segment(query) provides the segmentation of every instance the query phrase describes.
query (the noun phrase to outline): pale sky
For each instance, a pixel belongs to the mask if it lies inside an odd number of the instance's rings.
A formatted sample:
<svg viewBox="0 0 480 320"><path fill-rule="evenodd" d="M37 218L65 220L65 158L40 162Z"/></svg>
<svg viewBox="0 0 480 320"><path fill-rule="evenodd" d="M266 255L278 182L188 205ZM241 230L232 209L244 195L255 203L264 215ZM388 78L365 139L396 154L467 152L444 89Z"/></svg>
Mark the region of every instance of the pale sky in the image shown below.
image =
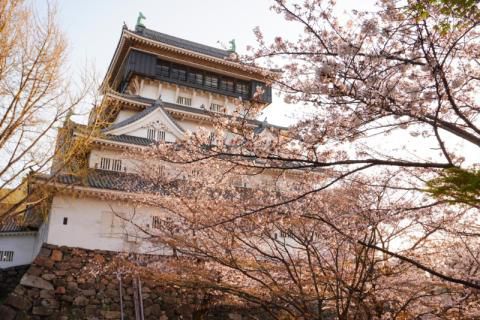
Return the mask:
<svg viewBox="0 0 480 320"><path fill-rule="evenodd" d="M220 41L228 46L228 40L236 39L238 53L245 53L246 45L256 45L252 29L258 25L264 31L266 40L270 40L279 35L283 37L294 37L303 30L298 25L287 21L269 9L273 0L168 0L85 0L81 1L65 0L57 0L59 12L60 26L66 34L69 46L69 72L78 73L85 67L86 63L94 63L99 76L103 78L120 36L122 26L124 21L130 29L134 28L139 10L148 18L144 22L147 28L200 43L217 47L221 47ZM267 110L268 122L283 125L291 124L293 118L300 113L301 106L286 105L280 97L274 95L272 104ZM373 1L338 0L341 10L371 6ZM42 9L46 6L47 0L32 0Z"/></svg>

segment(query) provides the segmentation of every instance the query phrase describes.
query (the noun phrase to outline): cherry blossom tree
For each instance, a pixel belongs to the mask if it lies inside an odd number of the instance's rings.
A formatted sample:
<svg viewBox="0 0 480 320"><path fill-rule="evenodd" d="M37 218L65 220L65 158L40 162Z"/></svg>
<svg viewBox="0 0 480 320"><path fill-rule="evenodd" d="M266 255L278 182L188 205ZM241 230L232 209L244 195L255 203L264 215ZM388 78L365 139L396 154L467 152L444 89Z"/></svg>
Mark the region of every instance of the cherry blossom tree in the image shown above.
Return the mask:
<svg viewBox="0 0 480 320"><path fill-rule="evenodd" d="M300 24L305 30L297 39L275 38L270 44L259 29L255 29L258 45L244 62L268 68L282 68L283 74L270 79L290 104L309 104L315 111L287 130L252 123L249 119L261 110L261 103L242 103L234 117L211 116L215 126L214 136L205 131L187 134L183 141L130 152L128 156L143 164L137 168L145 189L133 199L138 205L157 206L164 212L163 227L152 230L138 225L147 239L174 249L179 258L190 256L200 259L215 276L199 277L206 268L195 267L190 273L245 300L257 303L269 310L281 310L290 317L351 319L478 318L479 271L478 172L476 154L480 145L480 133L478 96L480 76L478 6L469 6L468 14L460 15L442 10L444 2L424 1L408 3L384 0L371 12L351 11L348 16L336 16L334 1L315 0L298 3L277 0L272 8L290 23Z"/></svg>

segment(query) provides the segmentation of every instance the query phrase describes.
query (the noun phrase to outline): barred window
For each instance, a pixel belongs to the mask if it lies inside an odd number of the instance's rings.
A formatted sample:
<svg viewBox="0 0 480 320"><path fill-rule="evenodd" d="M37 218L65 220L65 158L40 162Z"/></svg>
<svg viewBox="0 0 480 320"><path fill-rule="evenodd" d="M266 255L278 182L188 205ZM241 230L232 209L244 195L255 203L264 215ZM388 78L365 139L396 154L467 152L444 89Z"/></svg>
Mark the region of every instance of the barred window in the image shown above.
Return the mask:
<svg viewBox="0 0 480 320"><path fill-rule="evenodd" d="M12 262L13 260L14 255L14 251L6 251L0 250L0 262Z"/></svg>
<svg viewBox="0 0 480 320"><path fill-rule="evenodd" d="M114 159L112 163L112 171L121 171L122 169L122 161L120 160Z"/></svg>
<svg viewBox="0 0 480 320"><path fill-rule="evenodd" d="M100 162L100 169L105 170L114 171L118 171L118 172L122 171L122 160L117 159L113 159L104 157L101 157Z"/></svg>
<svg viewBox="0 0 480 320"><path fill-rule="evenodd" d="M211 103L210 108L211 111L216 112L225 112L225 109L223 105L218 104L214 103Z"/></svg>
<svg viewBox="0 0 480 320"><path fill-rule="evenodd" d="M280 236L284 238L293 238L293 234L291 230L280 230Z"/></svg>
<svg viewBox="0 0 480 320"><path fill-rule="evenodd" d="M157 140L160 141L165 141L165 131L158 130L157 133Z"/></svg>
<svg viewBox="0 0 480 320"><path fill-rule="evenodd" d="M157 216L153 216L152 219L152 228L159 229L161 229L162 225L162 222L161 217Z"/></svg>
<svg viewBox="0 0 480 320"><path fill-rule="evenodd" d="M200 175L200 169L196 168L192 168L191 171L191 176L195 178L199 177Z"/></svg>
<svg viewBox="0 0 480 320"><path fill-rule="evenodd" d="M151 140L158 141L165 141L166 134L165 131L159 130L152 128L148 128L147 131L147 138Z"/></svg>
<svg viewBox="0 0 480 320"><path fill-rule="evenodd" d="M192 99L191 98L183 97L184 96L179 96L177 99L177 104L178 104L186 106L191 106L192 102Z"/></svg>
<svg viewBox="0 0 480 320"><path fill-rule="evenodd" d="M175 232L177 231L173 222L173 219L170 217L163 218L160 216L152 216L152 225L151 227L155 229L161 229Z"/></svg>
<svg viewBox="0 0 480 320"><path fill-rule="evenodd" d="M210 145L215 145L216 143L216 139L215 134L216 133L212 132L209 134L208 141Z"/></svg>
<svg viewBox="0 0 480 320"><path fill-rule="evenodd" d="M110 170L110 167L111 159L107 158L103 158L102 156L100 163L100 169L105 170Z"/></svg>
<svg viewBox="0 0 480 320"><path fill-rule="evenodd" d="M149 128L148 130L147 128L147 138L151 140L155 140L155 136L156 130L154 129Z"/></svg>

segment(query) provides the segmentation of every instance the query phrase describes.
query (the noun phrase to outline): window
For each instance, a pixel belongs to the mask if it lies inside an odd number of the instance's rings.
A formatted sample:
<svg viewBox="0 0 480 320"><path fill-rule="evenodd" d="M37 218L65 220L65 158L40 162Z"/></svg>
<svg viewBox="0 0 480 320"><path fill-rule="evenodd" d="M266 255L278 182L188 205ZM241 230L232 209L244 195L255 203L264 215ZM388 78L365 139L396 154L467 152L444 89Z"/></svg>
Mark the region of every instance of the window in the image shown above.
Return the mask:
<svg viewBox="0 0 480 320"><path fill-rule="evenodd" d="M192 99L191 98L183 97L184 96L179 96L177 99L177 104L178 104L186 106L191 106L192 102Z"/></svg>
<svg viewBox="0 0 480 320"><path fill-rule="evenodd" d="M67 225L68 223L68 217L64 217L63 220L63 225Z"/></svg>
<svg viewBox="0 0 480 320"><path fill-rule="evenodd" d="M149 129L151 128L147 129L147 138L151 140L155 140L155 136L156 130L154 129Z"/></svg>
<svg viewBox="0 0 480 320"><path fill-rule="evenodd" d="M291 230L280 230L280 236L284 238L292 238L293 236L293 234Z"/></svg>
<svg viewBox="0 0 480 320"><path fill-rule="evenodd" d="M187 72L184 68L180 67L182 66L174 65L171 70L171 78L174 79L182 81L186 81L187 76Z"/></svg>
<svg viewBox="0 0 480 320"><path fill-rule="evenodd" d="M112 165L112 171L121 171L122 169L122 161L120 160L115 160L117 159L113 160Z"/></svg>
<svg viewBox="0 0 480 320"><path fill-rule="evenodd" d="M164 165L160 165L158 168L158 177L165 178L165 167Z"/></svg>
<svg viewBox="0 0 480 320"><path fill-rule="evenodd" d="M169 63L159 60L157 60L156 72L157 74L158 75L162 77L169 77L170 68Z"/></svg>
<svg viewBox="0 0 480 320"><path fill-rule="evenodd" d="M203 85L203 75L201 72L197 71L192 71L188 73L188 81L189 83L193 83L199 85Z"/></svg>
<svg viewBox="0 0 480 320"><path fill-rule="evenodd" d="M161 216L152 216L152 228L157 229L162 229L167 231L176 232L178 231L171 217L162 218Z"/></svg>
<svg viewBox="0 0 480 320"><path fill-rule="evenodd" d="M236 96L240 96L248 99L252 90L255 91L255 87L250 87L253 83L243 80L191 67L184 65L158 59L157 60L155 70L155 76L163 80L167 79L168 81L190 85L192 87L207 89L217 89L228 95ZM258 85L265 89L265 84L258 82Z"/></svg>
<svg viewBox="0 0 480 320"><path fill-rule="evenodd" d="M122 171L122 160L114 159L113 159L102 157L100 161L100 169L104 170L117 171L119 172Z"/></svg>
<svg viewBox="0 0 480 320"><path fill-rule="evenodd" d="M208 143L211 145L215 145L216 141L215 137L215 133L213 132L212 131L209 135L208 139Z"/></svg>
<svg viewBox="0 0 480 320"><path fill-rule="evenodd" d="M157 140L161 141L165 141L165 131L163 131L157 130Z"/></svg>
<svg viewBox="0 0 480 320"><path fill-rule="evenodd" d="M210 108L211 111L216 112L225 112L225 110L223 106L223 105L218 104L214 103L211 103Z"/></svg>
<svg viewBox="0 0 480 320"><path fill-rule="evenodd" d="M195 178L198 178L200 175L200 169L196 168L192 168L191 171L191 176Z"/></svg>
<svg viewBox="0 0 480 320"><path fill-rule="evenodd" d="M246 83L242 82L237 82L236 87L236 93L238 93L243 96L248 95L248 85Z"/></svg>
<svg viewBox="0 0 480 320"><path fill-rule="evenodd" d="M221 79L220 82L220 89L223 90L227 91L234 92L234 81L231 79Z"/></svg>
<svg viewBox="0 0 480 320"><path fill-rule="evenodd" d="M161 217L157 216L153 216L152 219L152 228L159 229L161 229L162 225L162 222Z"/></svg>
<svg viewBox="0 0 480 320"><path fill-rule="evenodd" d="M158 130L153 128L149 128L148 130L147 128L147 138L151 140L158 141L165 141L165 131Z"/></svg>
<svg viewBox="0 0 480 320"><path fill-rule="evenodd" d="M215 76L211 75L207 75L206 77L205 75L205 86L213 88L218 88L218 78Z"/></svg>
<svg viewBox="0 0 480 320"><path fill-rule="evenodd" d="M110 170L110 167L111 159L107 158L103 158L102 156L100 164L100 169L105 170Z"/></svg>
<svg viewBox="0 0 480 320"><path fill-rule="evenodd" d="M14 251L6 251L0 250L0 262L12 262L13 260L14 255Z"/></svg>

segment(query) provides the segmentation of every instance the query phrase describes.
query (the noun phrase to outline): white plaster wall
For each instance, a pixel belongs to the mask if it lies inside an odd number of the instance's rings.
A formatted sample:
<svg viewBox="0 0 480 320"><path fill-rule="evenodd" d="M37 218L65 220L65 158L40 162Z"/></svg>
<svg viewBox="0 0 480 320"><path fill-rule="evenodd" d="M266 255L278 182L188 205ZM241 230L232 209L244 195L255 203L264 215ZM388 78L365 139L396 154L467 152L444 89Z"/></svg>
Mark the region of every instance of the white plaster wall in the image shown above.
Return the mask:
<svg viewBox="0 0 480 320"><path fill-rule="evenodd" d="M125 204L107 202L93 198L75 198L68 196L62 196L56 195L53 200L49 223L47 243L62 246L76 247L94 250L105 250L123 252L131 252L166 255L172 254L172 250L159 244L154 244L143 234L130 224L115 216L111 215L112 210L117 214L127 218L134 213L134 208ZM168 215L156 208L144 208L136 208L134 222L151 231L156 232L151 227L152 216L156 215L164 218ZM280 231L277 231L278 240L293 244L293 239L280 237ZM69 219L67 225L62 225L65 217Z"/></svg>
<svg viewBox="0 0 480 320"><path fill-rule="evenodd" d="M173 103L176 103L175 98L176 94L176 90L170 87L171 88L166 88L162 86L162 90L160 92L162 101Z"/></svg>
<svg viewBox="0 0 480 320"><path fill-rule="evenodd" d="M171 250L147 240L148 236L142 233L130 223L118 217L120 215L127 219L134 217L133 222L155 232L151 227L152 216L157 215L165 217L165 213L156 208L137 208L117 202L113 202L92 198L75 198L68 196L56 195L53 200L49 221L49 229L47 243L57 245L61 245L91 249L159 254L170 254ZM63 224L64 217L68 219L67 225Z"/></svg>
<svg viewBox="0 0 480 320"><path fill-rule="evenodd" d="M33 257L37 256L42 246L46 241L48 233L48 221L44 221L40 227L36 235L33 253Z"/></svg>
<svg viewBox="0 0 480 320"><path fill-rule="evenodd" d="M213 127L212 126L205 123L200 124L197 122L181 120L177 121L177 122L185 131L194 132L198 131L201 128L203 128L209 131L213 131Z"/></svg>
<svg viewBox="0 0 480 320"><path fill-rule="evenodd" d="M0 236L0 251L14 251L13 261L9 262L0 261L0 268L6 268L10 267L23 265L31 263L36 256L37 252L35 252L36 244L36 234L30 234L27 235L23 234L18 234L10 233L9 235L5 234Z"/></svg>
<svg viewBox="0 0 480 320"><path fill-rule="evenodd" d="M151 83L144 83L144 84L140 92L140 95L144 97L156 100L158 97L158 85L154 84L156 83L149 82Z"/></svg>
<svg viewBox="0 0 480 320"><path fill-rule="evenodd" d="M125 157L120 150L120 152L111 150L104 150L94 149L90 152L89 159L89 167L91 168L95 168L97 164L97 169L101 169L100 168L101 157L104 157L112 159L118 159L122 160L122 173L124 170L125 172L124 167L128 173L136 164L132 161L127 159L125 159Z"/></svg>
<svg viewBox="0 0 480 320"><path fill-rule="evenodd" d="M128 110L121 110L118 115L114 122L113 123L115 124L125 120L133 116L137 113L136 111Z"/></svg>
<svg viewBox="0 0 480 320"><path fill-rule="evenodd" d="M216 103L225 106L228 114L230 114L235 110L238 99L229 96L213 93L198 89L194 89L186 86L178 85L159 81L155 82L147 82L145 81L138 94L143 97L154 99L158 98L159 91L163 101L171 103L177 103L177 96L183 96L188 98L192 98L192 108L199 108L203 105L207 109L209 109L211 103Z"/></svg>

